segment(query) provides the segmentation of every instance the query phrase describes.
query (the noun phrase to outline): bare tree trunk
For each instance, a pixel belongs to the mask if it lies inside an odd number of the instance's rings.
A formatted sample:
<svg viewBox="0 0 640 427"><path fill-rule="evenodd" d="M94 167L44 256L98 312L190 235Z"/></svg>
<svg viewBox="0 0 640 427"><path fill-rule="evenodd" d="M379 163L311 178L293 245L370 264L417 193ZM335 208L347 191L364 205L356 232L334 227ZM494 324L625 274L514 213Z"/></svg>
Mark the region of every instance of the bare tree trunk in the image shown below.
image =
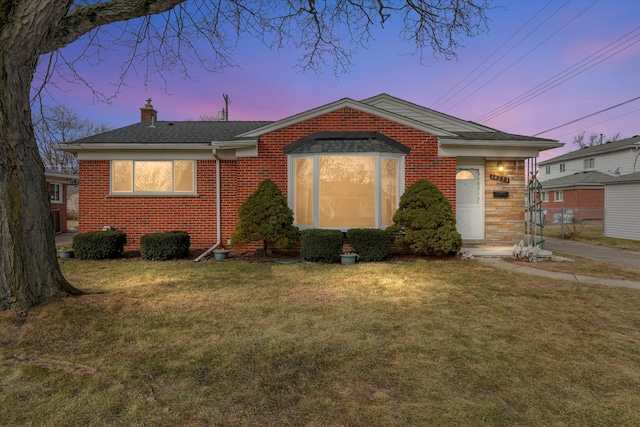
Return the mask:
<svg viewBox="0 0 640 427"><path fill-rule="evenodd" d="M54 296L81 293L68 283L61 273L56 256L54 231L49 216L49 197L44 178L44 167L38 151L32 125L29 97L32 80L39 55L38 48L43 39L39 37L26 37L25 32L39 33L44 37L52 31L37 20L38 14L24 8L32 14L24 20L14 20L14 24L0 22L0 234L1 238L0 259L0 309L14 308L18 313L23 313L32 306ZM44 4L53 4L48 1L39 3L35 1L30 4L36 9L45 9ZM39 17L46 18L45 10Z"/></svg>

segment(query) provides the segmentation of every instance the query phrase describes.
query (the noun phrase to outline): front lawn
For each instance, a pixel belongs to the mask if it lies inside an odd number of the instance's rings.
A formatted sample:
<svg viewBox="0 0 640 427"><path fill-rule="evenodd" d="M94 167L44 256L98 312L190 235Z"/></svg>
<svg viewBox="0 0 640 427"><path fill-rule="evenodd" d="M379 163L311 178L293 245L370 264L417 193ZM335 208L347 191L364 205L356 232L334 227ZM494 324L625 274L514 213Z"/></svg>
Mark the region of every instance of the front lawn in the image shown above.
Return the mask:
<svg viewBox="0 0 640 427"><path fill-rule="evenodd" d="M9 312L0 315L0 425L76 426L81 425L120 426L393 426L512 426L570 425L589 426L640 425L640 291L548 280L497 270L476 261L436 261L360 264L354 266L233 262L154 262L119 260L101 262L70 260L61 264L68 279L88 295L52 301L32 309L23 324Z"/></svg>

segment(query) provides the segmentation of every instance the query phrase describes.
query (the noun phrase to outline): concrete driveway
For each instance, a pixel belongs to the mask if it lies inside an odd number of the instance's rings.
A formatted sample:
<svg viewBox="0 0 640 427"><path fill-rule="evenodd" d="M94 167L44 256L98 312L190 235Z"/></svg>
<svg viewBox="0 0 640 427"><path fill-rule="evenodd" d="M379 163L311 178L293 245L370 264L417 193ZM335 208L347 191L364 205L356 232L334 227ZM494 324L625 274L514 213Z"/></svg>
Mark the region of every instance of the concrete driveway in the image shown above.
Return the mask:
<svg viewBox="0 0 640 427"><path fill-rule="evenodd" d="M560 253L577 256L603 262L622 267L640 271L640 252L612 248L568 240L549 238L545 238L544 249L550 250L554 253Z"/></svg>

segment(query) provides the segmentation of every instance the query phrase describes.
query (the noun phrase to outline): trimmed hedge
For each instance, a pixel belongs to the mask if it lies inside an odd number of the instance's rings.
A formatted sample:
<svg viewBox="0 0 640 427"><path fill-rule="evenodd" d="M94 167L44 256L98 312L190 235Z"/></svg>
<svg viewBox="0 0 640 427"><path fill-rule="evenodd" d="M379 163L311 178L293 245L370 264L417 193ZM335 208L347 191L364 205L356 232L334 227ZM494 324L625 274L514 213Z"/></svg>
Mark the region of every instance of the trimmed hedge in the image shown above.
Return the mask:
<svg viewBox="0 0 640 427"><path fill-rule="evenodd" d="M82 233L74 236L72 246L76 257L85 260L95 260L116 258L121 254L126 243L126 233L119 231L96 231L92 232Z"/></svg>
<svg viewBox="0 0 640 427"><path fill-rule="evenodd" d="M141 257L146 260L158 260L179 259L188 256L190 244L190 237L188 233L184 231L172 231L170 232L162 232L146 234L140 240Z"/></svg>
<svg viewBox="0 0 640 427"><path fill-rule="evenodd" d="M360 260L365 262L380 261L386 258L390 252L390 247L389 234L383 230L377 229L366 229L361 228L357 229L349 229L347 232L347 239L349 244L358 255Z"/></svg>
<svg viewBox="0 0 640 427"><path fill-rule="evenodd" d="M331 263L339 261L344 239L343 233L338 230L310 229L302 232L301 247L301 255L304 260L314 262L320 262Z"/></svg>

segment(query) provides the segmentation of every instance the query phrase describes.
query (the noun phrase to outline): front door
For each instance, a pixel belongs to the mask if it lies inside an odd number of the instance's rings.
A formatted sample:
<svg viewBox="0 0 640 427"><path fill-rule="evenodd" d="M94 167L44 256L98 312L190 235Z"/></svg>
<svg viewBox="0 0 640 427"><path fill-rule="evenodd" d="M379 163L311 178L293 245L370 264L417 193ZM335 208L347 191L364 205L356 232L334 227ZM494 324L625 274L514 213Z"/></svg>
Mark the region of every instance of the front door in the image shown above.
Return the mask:
<svg viewBox="0 0 640 427"><path fill-rule="evenodd" d="M456 213L457 229L464 240L484 240L484 199L483 186L484 168L481 166L462 166L457 169L456 178Z"/></svg>

